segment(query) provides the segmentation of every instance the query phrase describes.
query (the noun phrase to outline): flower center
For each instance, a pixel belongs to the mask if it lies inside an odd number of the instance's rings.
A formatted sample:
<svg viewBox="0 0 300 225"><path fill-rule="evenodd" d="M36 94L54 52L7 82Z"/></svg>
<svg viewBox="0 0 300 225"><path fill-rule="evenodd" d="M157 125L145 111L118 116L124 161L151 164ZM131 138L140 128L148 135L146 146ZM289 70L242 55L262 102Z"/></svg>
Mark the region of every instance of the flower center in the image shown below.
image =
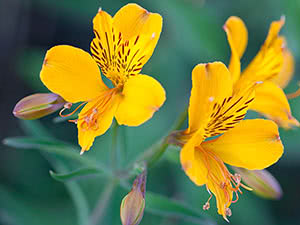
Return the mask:
<svg viewBox="0 0 300 225"><path fill-rule="evenodd" d="M83 130L83 131L87 131L91 130L96 131L99 127L98 119L106 112L111 109L112 106L114 102L114 98L115 98L120 89L118 88L114 88L112 89L111 89L107 92L97 98L97 100L93 106L91 107L86 111L80 115L80 118L76 121L81 120L83 120L80 125Z"/></svg>
<svg viewBox="0 0 300 225"><path fill-rule="evenodd" d="M95 103L88 108L87 109L83 109L84 111L80 114L80 118L72 120L67 120L76 124L80 123L80 127L84 130L82 131L87 131L91 130L95 131L99 128L98 119L106 112L112 107L115 98L117 93L119 93L122 88L123 87L120 86L113 88L99 96L98 96L96 100L93 100ZM59 115L62 117L68 117L72 115L77 111L84 105L88 103L88 101L82 103L78 106L70 113L64 115L62 114L66 109L70 109L72 107L72 103L67 103L65 104L63 109L60 111Z"/></svg>

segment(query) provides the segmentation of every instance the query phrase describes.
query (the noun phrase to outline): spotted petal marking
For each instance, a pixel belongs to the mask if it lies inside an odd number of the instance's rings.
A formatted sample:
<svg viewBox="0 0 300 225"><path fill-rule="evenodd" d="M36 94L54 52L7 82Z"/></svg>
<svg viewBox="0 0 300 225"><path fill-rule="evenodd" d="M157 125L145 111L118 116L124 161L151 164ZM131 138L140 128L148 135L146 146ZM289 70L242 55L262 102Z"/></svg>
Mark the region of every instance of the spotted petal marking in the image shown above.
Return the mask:
<svg viewBox="0 0 300 225"><path fill-rule="evenodd" d="M209 122L205 129L204 139L206 138L219 135L232 128L244 118L250 106L254 99L254 85L246 90L236 94L233 96L226 98L224 98L222 102L216 102L214 103L212 112L210 116Z"/></svg>

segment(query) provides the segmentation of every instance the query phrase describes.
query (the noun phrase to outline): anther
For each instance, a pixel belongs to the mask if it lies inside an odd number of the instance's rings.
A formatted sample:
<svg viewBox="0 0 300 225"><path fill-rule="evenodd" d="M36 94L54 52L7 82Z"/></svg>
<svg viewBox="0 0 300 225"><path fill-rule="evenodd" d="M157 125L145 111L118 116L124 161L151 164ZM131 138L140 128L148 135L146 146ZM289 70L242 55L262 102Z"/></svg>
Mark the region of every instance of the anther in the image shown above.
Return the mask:
<svg viewBox="0 0 300 225"><path fill-rule="evenodd" d="M224 189L226 185L225 182L221 182L220 185L221 189Z"/></svg>
<svg viewBox="0 0 300 225"><path fill-rule="evenodd" d="M300 83L298 83L299 88L293 93L287 94L287 98L289 99L293 99L299 97L300 95Z"/></svg>
<svg viewBox="0 0 300 225"><path fill-rule="evenodd" d="M72 107L72 103L68 102L69 103L64 104L64 108L69 109Z"/></svg>
<svg viewBox="0 0 300 225"><path fill-rule="evenodd" d="M210 196L207 201L203 206L203 210L208 210L210 208L210 204L209 201L211 200L212 196L212 195L207 187L207 191L209 192Z"/></svg>
<svg viewBox="0 0 300 225"><path fill-rule="evenodd" d="M225 210L226 216L229 216L229 218L232 214L232 212L230 208L226 208Z"/></svg>
<svg viewBox="0 0 300 225"><path fill-rule="evenodd" d="M211 203L207 202L203 205L203 210L209 210L210 206L210 204Z"/></svg>
<svg viewBox="0 0 300 225"><path fill-rule="evenodd" d="M235 175L234 173L234 179L236 183L240 183L241 181L241 175L236 173Z"/></svg>

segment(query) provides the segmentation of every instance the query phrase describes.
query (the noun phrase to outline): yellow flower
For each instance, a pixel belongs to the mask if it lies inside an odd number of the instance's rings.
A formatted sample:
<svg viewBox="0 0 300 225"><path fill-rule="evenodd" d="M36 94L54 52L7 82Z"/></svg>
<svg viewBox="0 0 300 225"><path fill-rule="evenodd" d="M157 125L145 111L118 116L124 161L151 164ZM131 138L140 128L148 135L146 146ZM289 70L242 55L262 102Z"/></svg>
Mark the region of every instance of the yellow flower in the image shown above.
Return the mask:
<svg viewBox="0 0 300 225"><path fill-rule="evenodd" d="M261 81L263 84L257 87L254 101L250 108L262 114L266 117L273 120L279 125L285 128L290 128L293 126L300 126L300 124L292 115L290 107L287 98L282 89L286 86L292 77L294 69L294 62L293 57L289 50L286 47L286 42L283 36L279 36L279 32L285 21L283 16L279 21L275 21L271 24L268 35L263 45L258 53L253 60L241 74L241 69L240 60L245 50L247 44L248 34L247 28L240 18L232 16L226 22L224 27L231 50L231 57L229 67L235 87L233 88L238 89L242 87L244 83Z"/></svg>
<svg viewBox="0 0 300 225"><path fill-rule="evenodd" d="M118 123L130 126L138 126L151 118L155 111L157 111L165 101L165 91L158 81L149 76L145 75L139 74L145 64L151 56L158 41L162 27L162 17L158 14L149 12L136 4L128 4L122 8L112 17L107 13L100 9L93 20L93 28L95 36L91 43L91 48L92 56L81 49L66 45L56 46L52 48L47 52L40 75L42 81L48 89L61 96L68 102L73 103L82 102L86 104L79 114L79 118L73 121L77 124L79 144L82 148L81 153L90 149L96 136L101 135L107 131L115 117ZM108 88L102 80L98 66L100 67L103 74L112 81L114 88ZM71 104L65 106L68 108Z"/></svg>
<svg viewBox="0 0 300 225"><path fill-rule="evenodd" d="M238 193L242 193L240 187L248 188L241 183L241 176L237 174L231 174L226 167L224 163L234 166L254 170L259 170L268 167L277 161L283 153L283 147L278 132L277 126L273 121L261 119L243 120L246 113L254 99L254 92L257 84L245 86L241 89L237 90L233 90L233 85L232 76L224 64L220 62L213 62L215 63L201 64L197 65L193 70L192 75L192 87L188 113L189 117L189 126L186 130L173 133L178 145L183 146L180 155L180 161L185 172L196 185L206 185L208 192L214 194L217 201L218 213L222 215L224 219L231 215L230 204L238 200ZM202 209L208 209L211 196ZM236 200L232 200L234 192L236 195ZM206 137L211 139L205 141Z"/></svg>

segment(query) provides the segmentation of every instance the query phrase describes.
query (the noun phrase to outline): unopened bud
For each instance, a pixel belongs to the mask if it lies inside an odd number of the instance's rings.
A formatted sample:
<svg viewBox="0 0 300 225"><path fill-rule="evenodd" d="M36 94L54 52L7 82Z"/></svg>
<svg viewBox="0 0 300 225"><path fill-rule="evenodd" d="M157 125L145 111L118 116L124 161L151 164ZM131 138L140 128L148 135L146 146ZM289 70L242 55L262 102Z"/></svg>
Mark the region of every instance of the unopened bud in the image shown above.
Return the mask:
<svg viewBox="0 0 300 225"><path fill-rule="evenodd" d="M270 199L279 199L282 195L282 190L280 185L278 181L266 170L249 170L241 168L233 167L232 167L237 173L241 175L242 179L242 182L246 183L247 185L251 187L256 194L262 197Z"/></svg>
<svg viewBox="0 0 300 225"><path fill-rule="evenodd" d="M132 189L123 199L121 203L120 214L121 220L123 225L138 225L140 222L143 216L145 205L145 195L146 179L147 175L146 174L146 170L136 178L133 184Z"/></svg>
<svg viewBox="0 0 300 225"><path fill-rule="evenodd" d="M37 94L34 94L26 97L22 99L18 102L14 108L13 112L14 116L15 116L21 119L30 120L37 119L43 117L52 113L63 107L65 103L66 103L64 99L58 95L53 93L41 93Z"/></svg>

